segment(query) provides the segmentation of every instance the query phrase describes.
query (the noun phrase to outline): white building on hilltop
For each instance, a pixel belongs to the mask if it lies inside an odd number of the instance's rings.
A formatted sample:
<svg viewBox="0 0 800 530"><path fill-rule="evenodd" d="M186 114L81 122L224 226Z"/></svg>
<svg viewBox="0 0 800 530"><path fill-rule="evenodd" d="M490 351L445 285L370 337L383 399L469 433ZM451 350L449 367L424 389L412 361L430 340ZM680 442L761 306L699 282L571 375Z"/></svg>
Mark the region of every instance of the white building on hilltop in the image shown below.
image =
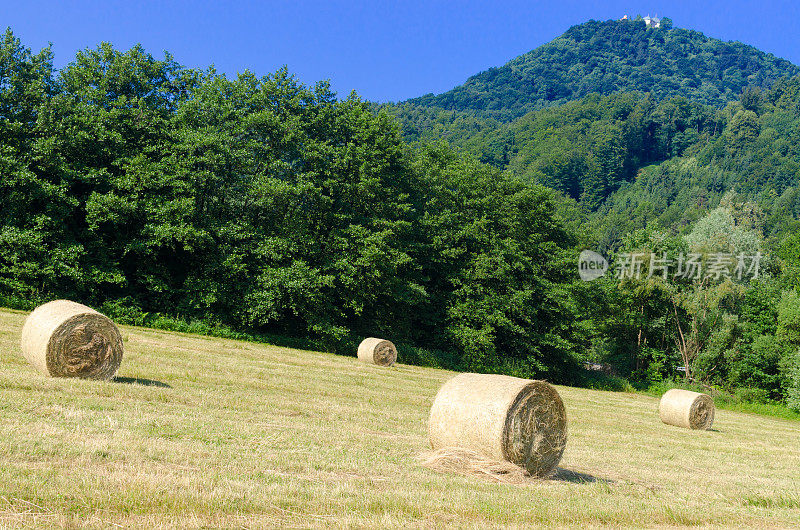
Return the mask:
<svg viewBox="0 0 800 530"><path fill-rule="evenodd" d="M643 18L643 19L647 27L659 28L661 23L661 21L657 16L651 18L649 15Z"/></svg>

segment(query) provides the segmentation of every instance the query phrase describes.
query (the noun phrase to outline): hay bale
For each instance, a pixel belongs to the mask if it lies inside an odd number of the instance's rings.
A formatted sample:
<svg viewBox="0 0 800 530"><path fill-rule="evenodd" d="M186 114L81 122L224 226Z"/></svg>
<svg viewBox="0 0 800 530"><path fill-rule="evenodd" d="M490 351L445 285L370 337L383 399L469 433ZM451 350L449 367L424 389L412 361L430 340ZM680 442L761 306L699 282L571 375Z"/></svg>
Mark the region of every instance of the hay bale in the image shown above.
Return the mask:
<svg viewBox="0 0 800 530"><path fill-rule="evenodd" d="M363 340L359 345L357 355L359 360L368 363L383 366L391 366L397 361L397 351L395 345L390 341L383 339L371 337Z"/></svg>
<svg viewBox="0 0 800 530"><path fill-rule="evenodd" d="M432 448L438 450L448 447L473 451L495 461L506 461L525 469L532 476L540 477L548 475L558 464L565 448L567 435L565 407L556 389L546 382L499 375L464 373L444 383L434 400L429 417L429 435Z"/></svg>
<svg viewBox="0 0 800 530"><path fill-rule="evenodd" d="M119 330L109 318L90 308L81 304L66 300L55 300L40 306L29 315L22 330L21 344L23 355L40 373L54 377L76 377L90 379L111 379L121 364L123 353L123 342Z"/></svg>
<svg viewBox="0 0 800 530"><path fill-rule="evenodd" d="M710 429L713 423L715 410L713 399L706 394L679 389L671 389L662 396L659 406L659 416L663 423L680 427L705 430Z"/></svg>

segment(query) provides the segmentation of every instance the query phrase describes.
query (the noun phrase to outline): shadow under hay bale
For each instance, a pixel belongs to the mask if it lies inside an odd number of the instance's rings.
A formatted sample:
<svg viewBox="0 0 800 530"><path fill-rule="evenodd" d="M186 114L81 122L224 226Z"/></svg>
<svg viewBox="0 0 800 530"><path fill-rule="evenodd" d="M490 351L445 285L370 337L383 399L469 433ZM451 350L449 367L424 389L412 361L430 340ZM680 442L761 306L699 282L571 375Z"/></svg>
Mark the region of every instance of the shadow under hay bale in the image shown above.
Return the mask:
<svg viewBox="0 0 800 530"><path fill-rule="evenodd" d="M111 380L116 383L131 384L145 386L149 386L163 388L173 388L169 384L154 380L139 378L125 377L121 377L117 376Z"/></svg>
<svg viewBox="0 0 800 530"><path fill-rule="evenodd" d="M712 398L706 394L680 389L671 389L662 396L659 405L659 416L663 423L675 426L698 430L710 430L714 420L715 406Z"/></svg>
<svg viewBox="0 0 800 530"><path fill-rule="evenodd" d="M429 432L431 447L445 455L457 451L468 450L492 462L506 462L522 468L530 475L536 477L547 476L558 464L565 448L567 435L565 407L556 389L544 381L535 381L502 375L465 373L458 375L444 384L436 395L429 418Z"/></svg>
<svg viewBox="0 0 800 530"><path fill-rule="evenodd" d="M357 355L358 359L364 362L381 366L392 366L397 360L397 350L394 344L390 341L378 338L370 337L362 341L358 348Z"/></svg>
<svg viewBox="0 0 800 530"><path fill-rule="evenodd" d="M575 471L559 467L551 475L549 479L579 484L590 483L598 483L613 484L617 482L610 479L596 477L590 474Z"/></svg>
<svg viewBox="0 0 800 530"><path fill-rule="evenodd" d="M103 380L112 378L121 364L123 355L123 342L119 330L109 318L90 308L81 304L66 300L56 300L39 306L28 316L23 327L21 341L22 353L32 366L44 375L55 377L72 377Z"/></svg>

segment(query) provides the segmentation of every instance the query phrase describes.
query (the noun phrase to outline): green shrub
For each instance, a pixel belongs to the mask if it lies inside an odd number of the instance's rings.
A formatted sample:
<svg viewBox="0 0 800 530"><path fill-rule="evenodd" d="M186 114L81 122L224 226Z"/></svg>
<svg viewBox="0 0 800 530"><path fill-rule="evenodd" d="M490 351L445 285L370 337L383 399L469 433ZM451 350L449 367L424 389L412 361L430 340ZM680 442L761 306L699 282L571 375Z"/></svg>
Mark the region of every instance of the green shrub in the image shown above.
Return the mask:
<svg viewBox="0 0 800 530"><path fill-rule="evenodd" d="M784 292L778 305L778 318L777 337L789 345L796 347L800 346L800 296L796 291L792 290Z"/></svg>
<svg viewBox="0 0 800 530"><path fill-rule="evenodd" d="M780 365L784 350L781 342L771 335L759 335L749 347L743 347L739 358L733 359L729 381L732 386L766 389L771 399L779 400L782 394L781 375Z"/></svg>
<svg viewBox="0 0 800 530"><path fill-rule="evenodd" d="M789 408L800 413L800 351L796 351L792 356L788 358L785 367L787 375L786 403Z"/></svg>
<svg viewBox="0 0 800 530"><path fill-rule="evenodd" d="M459 371L463 370L462 362L457 353L452 351L448 352L442 350L422 348L406 344L397 344L398 354L398 362L405 364L409 364L451 370Z"/></svg>
<svg viewBox="0 0 800 530"><path fill-rule="evenodd" d="M580 381L581 386L596 390L601 390L623 392L633 392L637 389L626 379L615 375L606 374L598 371L593 371L585 370Z"/></svg>
<svg viewBox="0 0 800 530"><path fill-rule="evenodd" d="M770 402L769 393L766 389L747 387L739 387L734 392L735 399L741 402L759 403L764 404Z"/></svg>

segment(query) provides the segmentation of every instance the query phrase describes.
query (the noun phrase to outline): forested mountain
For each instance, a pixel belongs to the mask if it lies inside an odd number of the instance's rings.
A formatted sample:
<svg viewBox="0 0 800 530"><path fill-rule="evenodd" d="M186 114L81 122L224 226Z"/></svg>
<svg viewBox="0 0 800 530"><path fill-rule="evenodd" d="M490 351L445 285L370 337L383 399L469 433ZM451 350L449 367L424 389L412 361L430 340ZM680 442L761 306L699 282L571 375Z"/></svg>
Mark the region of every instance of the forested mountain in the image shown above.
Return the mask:
<svg viewBox="0 0 800 530"><path fill-rule="evenodd" d="M505 121L521 116L529 111L578 99L591 93L609 94L616 91L637 91L651 93L658 101L680 95L694 102L717 106L736 99L745 87L768 87L780 77L797 75L800 69L791 63L739 42L724 42L687 29L673 28L669 19L664 19L660 28L650 28L640 19L613 21L591 21L573 27L556 39L510 61L503 66L492 68L471 77L462 85L440 95L430 94L409 100L412 105L468 112Z"/></svg>
<svg viewBox="0 0 800 530"><path fill-rule="evenodd" d="M590 22L573 28L558 39L497 69L482 73L448 93L382 107L399 119L405 138L421 146L443 140L463 154L500 169L507 177L557 190L562 219L582 248L596 249L618 264L633 252L642 256L645 271L656 257L694 254L702 257L764 253L760 277L743 282L727 277L698 276L695 282L682 283L647 275L640 278L607 277L588 285L576 284L570 296L577 303L579 327L590 344L588 356L637 381L655 381L675 375L675 365L684 364L687 378L729 389L756 401L782 400L800 409L800 295L800 247L796 233L800 225L800 113L800 78L796 66L739 43L724 43L695 32L667 27L651 28L637 21Z"/></svg>
<svg viewBox="0 0 800 530"><path fill-rule="evenodd" d="M695 103L681 96L659 101L650 94L622 92L606 96L595 94L555 107L537 110L506 124L462 115L448 122L448 134L440 136L459 151L503 170L507 175L553 188L578 204L608 229L594 241L604 248L614 247L623 235L656 219L665 228L677 229L691 225L707 208L717 203L726 191L734 189L747 199L757 201L768 215L765 228L770 235L786 231L799 209L794 191L800 183L800 153L796 149L800 127L798 116L800 77L779 79L769 90L747 88L723 108ZM439 127L417 140L422 144L433 142L444 129ZM772 208L782 208L773 215Z"/></svg>
<svg viewBox="0 0 800 530"><path fill-rule="evenodd" d="M483 162L502 169L512 164L516 173L526 173L525 161L530 159L523 145L532 120L541 120L545 114L528 115L532 109L543 110L583 99L590 94L606 95L635 92L653 102L651 108L673 98L681 98L680 107L703 105L720 108L729 102L738 100L744 90L769 89L779 78L795 76L800 70L791 63L738 42L725 42L705 36L700 32L672 27L668 19L658 28L648 28L643 20L591 21L571 28L559 38L505 64L474 76L463 85L438 96L428 95L400 103L380 106L399 120L404 139L425 144L442 139L458 150L471 154ZM664 158L663 154L649 153L646 158L649 162ZM594 119L591 114L579 118L584 121ZM686 138L678 138L677 145L685 142Z"/></svg>
<svg viewBox="0 0 800 530"><path fill-rule="evenodd" d="M442 139L461 152L515 176L553 188L591 210L597 209L620 187L627 189L642 168L685 155L699 155L701 168L712 163L726 167L725 188L736 187L750 196L768 189L781 195L794 181L794 161L785 159L783 142L791 132L787 129L786 112L796 82L788 80L800 70L789 62L740 43L726 43L694 31L674 28L668 19L658 28L649 27L640 19L601 22L591 21L571 28L561 37L500 67L473 77L464 85L437 97L424 96L405 103L381 107L399 119L405 139L424 145ZM751 160L740 151L762 132L777 138L780 148ZM739 164L758 174L731 171L731 158L745 157ZM670 209L672 200L659 201L659 208ZM547 89L555 85L572 87L562 92ZM769 171L762 166L783 160ZM719 200L722 191L708 193ZM544 107L522 114L526 109Z"/></svg>

